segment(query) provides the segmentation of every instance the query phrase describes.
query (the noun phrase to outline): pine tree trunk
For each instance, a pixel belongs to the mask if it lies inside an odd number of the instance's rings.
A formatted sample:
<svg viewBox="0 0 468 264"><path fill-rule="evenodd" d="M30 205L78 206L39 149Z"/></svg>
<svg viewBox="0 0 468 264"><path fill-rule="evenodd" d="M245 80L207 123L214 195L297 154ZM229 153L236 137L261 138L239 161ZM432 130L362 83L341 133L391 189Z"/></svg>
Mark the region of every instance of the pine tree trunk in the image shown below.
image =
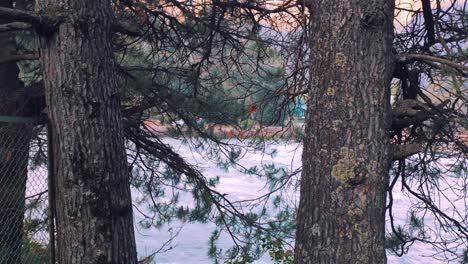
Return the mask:
<svg viewBox="0 0 468 264"><path fill-rule="evenodd" d="M25 192L29 151L29 144L31 131L31 127L25 124L13 123L0 123L0 264L21 263L21 250L23 239L23 225L25 209ZM0 64L0 115L7 116L22 116L25 96L21 93L23 86L19 79L19 69L15 62ZM0 33L0 59L5 58L11 55L15 52L15 46L14 35L11 33ZM13 6L11 0L0 0L0 6L10 8ZM0 20L0 24L6 23Z"/></svg>
<svg viewBox="0 0 468 264"><path fill-rule="evenodd" d="M110 25L112 18L111 0L38 0L36 9L49 14L59 11L67 14L57 31L49 35L41 35L41 57L49 115L53 132L54 171L56 179L56 209L58 262L66 264L83 263L136 263L136 254L131 197L129 186L129 174L127 166L120 108L111 38Z"/></svg>
<svg viewBox="0 0 468 264"><path fill-rule="evenodd" d="M394 1L378 0L352 0L348 1L336 0L306 0L311 12L311 52L310 63L311 85L309 94L304 145L300 203L297 218L297 231L295 253L295 263L387 263L384 247L385 231L385 211L387 178L390 164L388 130L390 123L390 85L393 69L392 42Z"/></svg>

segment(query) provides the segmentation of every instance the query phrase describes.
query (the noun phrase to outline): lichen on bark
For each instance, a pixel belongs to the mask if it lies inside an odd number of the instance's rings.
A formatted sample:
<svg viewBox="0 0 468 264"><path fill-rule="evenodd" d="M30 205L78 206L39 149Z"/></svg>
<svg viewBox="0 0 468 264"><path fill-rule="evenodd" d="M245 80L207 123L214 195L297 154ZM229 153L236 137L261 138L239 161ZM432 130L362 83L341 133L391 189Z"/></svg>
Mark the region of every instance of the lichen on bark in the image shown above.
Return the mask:
<svg viewBox="0 0 468 264"><path fill-rule="evenodd" d="M355 151L346 147L342 147L340 150L340 158L334 166L333 166L331 174L334 178L342 182L344 182L348 180L349 179L353 178L354 170L358 164Z"/></svg>

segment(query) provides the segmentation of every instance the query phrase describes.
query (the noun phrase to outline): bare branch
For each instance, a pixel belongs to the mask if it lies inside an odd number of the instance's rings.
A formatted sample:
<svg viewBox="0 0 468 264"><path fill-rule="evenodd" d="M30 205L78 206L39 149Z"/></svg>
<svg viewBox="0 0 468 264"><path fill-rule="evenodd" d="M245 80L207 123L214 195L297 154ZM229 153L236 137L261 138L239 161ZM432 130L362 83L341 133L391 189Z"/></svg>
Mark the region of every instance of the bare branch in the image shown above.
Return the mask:
<svg viewBox="0 0 468 264"><path fill-rule="evenodd" d="M415 144L399 145L393 145L392 148L392 159L395 160L399 160L413 155L419 153L423 151L423 146L420 144L413 143Z"/></svg>
<svg viewBox="0 0 468 264"><path fill-rule="evenodd" d="M40 18L42 17L30 12L22 10L9 8L1 7L0 8L0 18L7 21L14 22L22 22L30 24L40 24L42 19Z"/></svg>
<svg viewBox="0 0 468 264"><path fill-rule="evenodd" d="M292 97L294 97L302 95L308 94L309 90L307 89L302 89L304 90L296 91L288 91L288 95Z"/></svg>
<svg viewBox="0 0 468 264"><path fill-rule="evenodd" d="M397 56L397 60L400 62L406 62L412 60L426 61L430 61L440 63L451 67L455 69L465 76L467 76L468 74L468 66L463 65L444 58L429 55L423 54L401 54Z"/></svg>
<svg viewBox="0 0 468 264"><path fill-rule="evenodd" d="M392 110L393 115L398 117L407 116L409 117L418 115L422 112L427 112L431 110L429 106L423 103L416 100L408 99L400 101L396 104L396 105Z"/></svg>

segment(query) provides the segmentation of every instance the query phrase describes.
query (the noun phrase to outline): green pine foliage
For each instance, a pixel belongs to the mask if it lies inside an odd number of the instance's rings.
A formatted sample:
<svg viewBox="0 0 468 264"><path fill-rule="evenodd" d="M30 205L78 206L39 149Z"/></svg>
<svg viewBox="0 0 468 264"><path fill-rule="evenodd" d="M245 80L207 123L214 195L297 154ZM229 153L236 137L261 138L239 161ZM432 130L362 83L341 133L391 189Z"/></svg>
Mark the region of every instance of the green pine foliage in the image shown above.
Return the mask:
<svg viewBox="0 0 468 264"><path fill-rule="evenodd" d="M47 247L42 244L30 239L26 239L23 244L22 250L22 254L21 259L22 259L22 263L39 264L49 263L49 251L48 247Z"/></svg>

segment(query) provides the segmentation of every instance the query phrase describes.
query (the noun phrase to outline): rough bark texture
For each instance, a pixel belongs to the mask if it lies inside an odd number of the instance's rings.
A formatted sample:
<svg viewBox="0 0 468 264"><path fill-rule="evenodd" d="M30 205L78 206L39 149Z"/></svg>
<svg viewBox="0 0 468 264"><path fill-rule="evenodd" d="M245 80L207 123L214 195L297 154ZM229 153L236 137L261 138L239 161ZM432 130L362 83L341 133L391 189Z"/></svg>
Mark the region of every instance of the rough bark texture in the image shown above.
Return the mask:
<svg viewBox="0 0 468 264"><path fill-rule="evenodd" d="M82 263L136 263L136 250L134 236L132 207L129 185L129 174L126 158L122 125L111 40L110 24L112 17L111 0L38 0L36 7L38 11L52 15L59 12L65 14L65 18L55 31L41 36L41 58L49 117L51 121L53 133L54 169L56 180L56 210L58 262L67 264Z"/></svg>
<svg viewBox="0 0 468 264"><path fill-rule="evenodd" d="M23 238L23 225L25 205L25 191L29 150L29 142L31 131L31 127L25 124L11 123L0 123L0 264L21 263L21 249ZM0 64L0 115L9 116L23 116L24 112L25 96L22 82L19 79L19 69L15 62L6 63ZM15 43L13 33L0 33L0 59L8 57L15 53ZM12 8L12 0L0 0L0 7L5 7ZM7 22L0 20L0 25Z"/></svg>
<svg viewBox="0 0 468 264"><path fill-rule="evenodd" d="M301 187L301 197L297 219L297 232L294 263L386 263L384 246L385 226L385 195L390 161L388 135L390 123L390 84L393 68L392 41L393 30L392 23L394 5L393 1L379 0L311 0L306 1L311 11L311 25L310 30L312 51L310 60L311 84L309 95L304 145Z"/></svg>

